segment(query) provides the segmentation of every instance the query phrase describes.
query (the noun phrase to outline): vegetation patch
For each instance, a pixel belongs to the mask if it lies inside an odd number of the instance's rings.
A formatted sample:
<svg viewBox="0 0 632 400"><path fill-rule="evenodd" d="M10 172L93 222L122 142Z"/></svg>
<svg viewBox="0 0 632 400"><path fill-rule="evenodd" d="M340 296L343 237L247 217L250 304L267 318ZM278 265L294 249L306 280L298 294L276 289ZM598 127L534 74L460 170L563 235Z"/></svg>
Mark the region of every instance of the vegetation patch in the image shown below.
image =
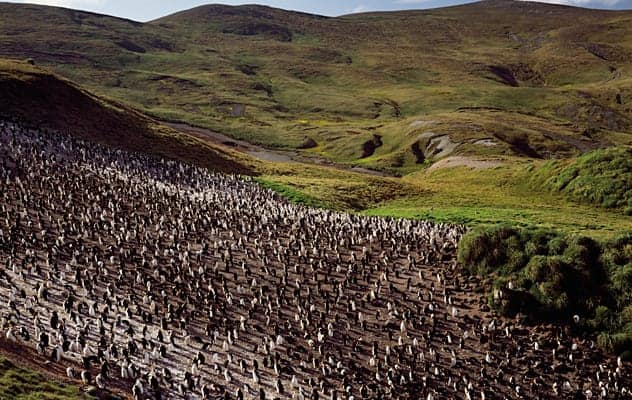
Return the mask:
<svg viewBox="0 0 632 400"><path fill-rule="evenodd" d="M282 184L259 178L255 178L256 181L263 186L276 192L290 201L294 203L301 204L307 206L313 207L326 208L326 204L320 200L314 197L304 193L288 185Z"/></svg>
<svg viewBox="0 0 632 400"><path fill-rule="evenodd" d="M469 273L484 276L490 275L494 278L493 291L490 295L490 304L505 316L514 316L519 313L526 315L533 322L565 322L576 333L598 333L598 344L607 350L623 353L632 347L632 231L614 239L599 241L585 236L567 235L551 230L498 226L490 228L480 228L469 233L461 240L458 258Z"/></svg>
<svg viewBox="0 0 632 400"><path fill-rule="evenodd" d="M230 26L224 28L222 32L240 35L248 36L263 35L265 38L277 40L283 42L292 42L292 32L287 28L281 25L265 23L249 23L247 24L238 24Z"/></svg>
<svg viewBox="0 0 632 400"><path fill-rule="evenodd" d="M571 161L550 161L535 170L532 182L534 187L544 187L551 191L565 194L576 201L593 204L606 208L624 208L626 215L632 215L632 147L617 147L619 148L601 149L585 154Z"/></svg>
<svg viewBox="0 0 632 400"><path fill-rule="evenodd" d="M79 391L79 389L73 386L62 385L51 381L36 372L18 367L4 357L0 357L0 399L25 400L67 400L92 399Z"/></svg>
<svg viewBox="0 0 632 400"><path fill-rule="evenodd" d="M142 47L129 40L123 40L121 41L116 42L116 46L117 45L122 48L131 52L140 53L144 53L147 51Z"/></svg>

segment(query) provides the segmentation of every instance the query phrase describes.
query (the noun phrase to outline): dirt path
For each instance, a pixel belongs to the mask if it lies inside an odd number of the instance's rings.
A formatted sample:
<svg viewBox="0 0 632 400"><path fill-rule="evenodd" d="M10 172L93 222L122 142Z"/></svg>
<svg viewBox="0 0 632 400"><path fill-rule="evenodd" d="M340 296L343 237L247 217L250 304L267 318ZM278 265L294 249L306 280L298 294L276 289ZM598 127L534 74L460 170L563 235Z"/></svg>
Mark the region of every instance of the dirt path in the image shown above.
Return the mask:
<svg viewBox="0 0 632 400"><path fill-rule="evenodd" d="M218 132L203 128L191 126L187 124L179 123L161 122L165 125L176 130L219 145L225 146L246 154L263 161L288 163L291 162L306 163L331 167L342 170L350 171L363 174L386 177L397 177L395 175L384 172L356 166L350 166L333 162L325 158L303 152L290 150L274 150L258 145L252 144L246 141L236 139Z"/></svg>

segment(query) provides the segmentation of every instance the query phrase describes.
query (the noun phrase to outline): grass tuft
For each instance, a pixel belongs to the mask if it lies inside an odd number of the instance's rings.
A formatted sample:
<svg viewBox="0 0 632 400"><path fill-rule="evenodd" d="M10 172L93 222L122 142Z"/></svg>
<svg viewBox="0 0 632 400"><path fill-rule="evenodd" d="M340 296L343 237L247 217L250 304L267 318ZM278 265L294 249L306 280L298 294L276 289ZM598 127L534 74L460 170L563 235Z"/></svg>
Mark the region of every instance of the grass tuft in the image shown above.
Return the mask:
<svg viewBox="0 0 632 400"><path fill-rule="evenodd" d="M632 147L618 147L614 148L597 150L583 155L574 160L554 161L548 162L535 171L532 181L534 186L543 186L552 191L562 193L579 202L592 204L605 208L622 208L628 216L632 207Z"/></svg>
<svg viewBox="0 0 632 400"><path fill-rule="evenodd" d="M607 350L622 353L629 349L632 341L632 231L610 240L597 241L586 236L568 235L555 231L536 229L520 229L503 226L498 227L477 229L467 234L459 245L459 260L471 274L494 277L494 295L490 297L492 305L505 316L515 316L518 312L527 315L533 322L556 321L569 325L578 333L584 331L599 334L599 344ZM579 323L572 322L575 315L580 317Z"/></svg>

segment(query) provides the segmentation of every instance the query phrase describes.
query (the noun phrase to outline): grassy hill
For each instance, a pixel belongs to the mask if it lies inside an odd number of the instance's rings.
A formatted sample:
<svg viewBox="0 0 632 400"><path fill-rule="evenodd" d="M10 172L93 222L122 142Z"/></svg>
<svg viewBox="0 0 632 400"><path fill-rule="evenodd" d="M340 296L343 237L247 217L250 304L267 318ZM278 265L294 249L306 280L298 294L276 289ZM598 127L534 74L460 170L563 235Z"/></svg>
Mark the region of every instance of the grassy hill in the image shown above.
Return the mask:
<svg viewBox="0 0 632 400"><path fill-rule="evenodd" d="M67 93L36 77L40 91L24 109L29 119L65 120L58 128L77 127L77 131L92 131L104 141L127 143L154 138L131 148L173 155L220 169L257 174L260 181L302 202L373 214L418 217L487 225L503 222L610 236L632 228L629 219L623 218L624 206L602 211L548 185L534 184L533 174L549 179L560 167L539 167L548 158L569 160L598 148L632 143L632 12L591 10L528 2L486 1L436 10L360 14L330 18L257 6L202 6L146 23L54 7L0 3L0 56L32 60L36 66L20 65L33 70L48 68L72 91ZM287 148L346 164L385 170L400 175L401 179L368 176L318 165L260 162L206 142L200 152L200 140L180 135L157 123L155 117L210 128L255 143ZM14 112L25 92L19 86L0 108ZM129 121L123 124L94 122L92 105L99 103L109 110L100 120ZM234 104L246 105L244 116L233 116ZM131 131L144 133L121 141L121 133ZM81 112L63 110L82 104ZM174 136L185 142L173 148Z"/></svg>
<svg viewBox="0 0 632 400"><path fill-rule="evenodd" d="M151 153L164 157L176 158L217 170L257 175L261 183L295 200L306 204L377 215L422 218L487 226L501 222L523 226L533 225L607 237L616 236L620 231L632 230L632 221L623 215L625 207L598 209L589 202L581 204L566 192L560 192L538 182L556 176L558 163L510 156L478 158L479 169L471 167L471 160L451 157L430 167L411 171L401 178L373 176L323 165L297 162L274 162L258 160L220 144L212 143L173 130L117 102L97 95L44 69L25 63L0 60L0 117L18 118L33 125L70 132L78 136L123 149ZM463 160L463 164L445 164L454 168L440 168L442 162ZM561 165L573 165L575 159L567 159ZM628 177L622 172L617 178L625 181ZM584 170L583 175L594 174L594 171ZM602 177L595 176L590 179L603 181ZM593 157L590 152L584 158Z"/></svg>
<svg viewBox="0 0 632 400"><path fill-rule="evenodd" d="M404 174L424 168L427 163L450 156L557 158L574 156L595 148L632 142L632 12L599 11L536 3L495 0L435 10L361 14L330 18L257 6L203 6L145 23L71 10L33 5L0 4L0 56L31 59L92 90L157 117L216 129L238 138L275 147L312 147L305 150L334 160ZM244 116L232 117L234 104L246 105Z"/></svg>
<svg viewBox="0 0 632 400"><path fill-rule="evenodd" d="M299 162L266 162L236 151L229 146L200 138L175 130L120 103L94 94L90 91L47 70L24 62L0 59L0 119L17 120L38 129L52 129L70 133L78 137L129 151L148 153L162 157L176 159L221 172L261 176L262 182L288 194L294 193L296 200L305 199L309 196L302 192L303 188L319 188L318 195L310 204L348 210L362 210L385 201L419 194L417 189L394 178L367 175L344 169ZM272 183L289 178L299 190Z"/></svg>
<svg viewBox="0 0 632 400"><path fill-rule="evenodd" d="M535 172L533 179L534 185L542 185L552 191L564 193L577 201L596 205L608 208L625 208L625 215L632 216L632 147L616 147L618 148L605 149L594 151L572 160L552 161L545 164Z"/></svg>

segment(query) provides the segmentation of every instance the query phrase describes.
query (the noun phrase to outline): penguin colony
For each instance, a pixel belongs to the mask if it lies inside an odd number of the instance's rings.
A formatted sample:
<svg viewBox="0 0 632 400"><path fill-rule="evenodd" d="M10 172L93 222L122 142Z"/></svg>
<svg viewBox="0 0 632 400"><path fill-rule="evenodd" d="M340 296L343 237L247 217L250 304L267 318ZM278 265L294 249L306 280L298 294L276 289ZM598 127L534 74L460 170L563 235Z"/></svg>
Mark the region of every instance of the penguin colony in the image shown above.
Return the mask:
<svg viewBox="0 0 632 400"><path fill-rule="evenodd" d="M629 399L630 375L624 361L602 354L591 340L569 337L561 327L523 326L520 321L499 318L486 308L479 281L462 275L455 259L457 243L466 229L460 226L352 215L291 204L247 178L215 174L192 166L103 147L60 134L29 129L13 122L0 122L0 327L3 343L33 348L52 362L63 364L69 377L106 389L114 382L122 382L134 399Z"/></svg>

